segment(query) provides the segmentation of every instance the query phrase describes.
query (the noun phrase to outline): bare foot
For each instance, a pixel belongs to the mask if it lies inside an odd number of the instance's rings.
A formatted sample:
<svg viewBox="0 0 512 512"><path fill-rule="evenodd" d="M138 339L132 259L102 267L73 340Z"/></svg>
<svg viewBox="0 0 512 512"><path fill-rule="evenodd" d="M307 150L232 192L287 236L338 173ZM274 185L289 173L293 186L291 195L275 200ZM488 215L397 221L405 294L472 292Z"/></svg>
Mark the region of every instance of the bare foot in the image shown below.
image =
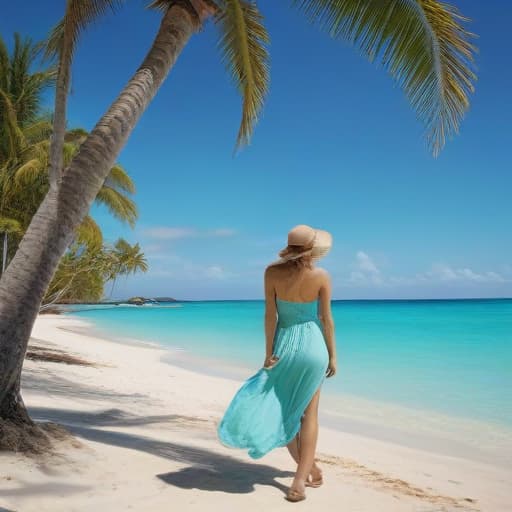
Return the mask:
<svg viewBox="0 0 512 512"><path fill-rule="evenodd" d="M286 498L290 501L301 501L306 498L305 493L305 482L302 480L295 479L290 487Z"/></svg>
<svg viewBox="0 0 512 512"><path fill-rule="evenodd" d="M315 463L314 463L307 482L306 483L307 486L312 487L319 487L323 482L323 476L322 471L319 466Z"/></svg>
<svg viewBox="0 0 512 512"><path fill-rule="evenodd" d="M322 478L322 471L320 467L315 462L312 468L310 473L311 479L315 481L318 480Z"/></svg>

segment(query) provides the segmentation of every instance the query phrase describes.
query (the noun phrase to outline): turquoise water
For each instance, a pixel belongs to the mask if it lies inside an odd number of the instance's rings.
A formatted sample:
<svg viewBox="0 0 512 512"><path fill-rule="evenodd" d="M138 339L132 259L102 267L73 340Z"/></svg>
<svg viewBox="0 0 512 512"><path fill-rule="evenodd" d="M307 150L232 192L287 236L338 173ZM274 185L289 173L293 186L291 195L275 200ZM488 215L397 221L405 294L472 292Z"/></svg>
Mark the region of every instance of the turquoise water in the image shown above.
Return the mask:
<svg viewBox="0 0 512 512"><path fill-rule="evenodd" d="M332 309L335 322L339 364L337 378L328 380L327 393L345 393L395 404L512 426L512 300L451 300L447 301L332 301ZM72 314L93 322L98 329L117 336L154 342L174 348L181 348L193 357L215 360L231 365L257 369L261 366L264 352L263 321L264 301L199 301L177 303L179 307L137 306L86 309Z"/></svg>

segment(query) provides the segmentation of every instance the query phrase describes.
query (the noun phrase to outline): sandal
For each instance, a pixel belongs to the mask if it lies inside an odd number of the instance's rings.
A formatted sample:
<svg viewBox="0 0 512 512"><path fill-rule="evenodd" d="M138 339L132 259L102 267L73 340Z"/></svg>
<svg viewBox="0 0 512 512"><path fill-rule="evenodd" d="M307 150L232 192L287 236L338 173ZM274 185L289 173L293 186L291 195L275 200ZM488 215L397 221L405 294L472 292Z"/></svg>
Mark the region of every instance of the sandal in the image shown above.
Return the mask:
<svg viewBox="0 0 512 512"><path fill-rule="evenodd" d="M287 494L286 499L291 502L297 502L302 501L306 499L306 495L294 489L290 488Z"/></svg>
<svg viewBox="0 0 512 512"><path fill-rule="evenodd" d="M305 482L305 486L315 488L317 488L324 484L323 479L323 475L321 469L320 471L320 477L317 479L310 479L308 476L308 478Z"/></svg>
<svg viewBox="0 0 512 512"><path fill-rule="evenodd" d="M305 486L315 488L317 488L323 485L323 477L318 478L320 479L314 480L306 480L305 485Z"/></svg>

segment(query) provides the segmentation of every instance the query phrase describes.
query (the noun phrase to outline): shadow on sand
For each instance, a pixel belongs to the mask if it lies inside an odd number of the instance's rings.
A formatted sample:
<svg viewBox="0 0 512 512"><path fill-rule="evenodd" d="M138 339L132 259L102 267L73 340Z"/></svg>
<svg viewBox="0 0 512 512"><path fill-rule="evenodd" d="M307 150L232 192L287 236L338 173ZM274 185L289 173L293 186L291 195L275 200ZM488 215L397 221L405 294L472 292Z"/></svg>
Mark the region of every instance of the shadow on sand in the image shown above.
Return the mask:
<svg viewBox="0 0 512 512"><path fill-rule="evenodd" d="M157 440L153 438L128 433L94 428L104 426L116 426L121 427L164 422L185 427L192 422L199 422L203 420L179 415L155 416L136 416L127 414L117 409L104 410L97 413L80 413L67 410L35 407L29 410L34 419L57 422L63 425L76 436L96 442L140 451L177 462L188 466L177 471L156 475L162 481L181 488L244 494L254 491L256 485L265 485L277 488L286 493L288 487L275 480L278 478L293 477L293 472L281 470L271 466L243 461L231 456L191 445Z"/></svg>

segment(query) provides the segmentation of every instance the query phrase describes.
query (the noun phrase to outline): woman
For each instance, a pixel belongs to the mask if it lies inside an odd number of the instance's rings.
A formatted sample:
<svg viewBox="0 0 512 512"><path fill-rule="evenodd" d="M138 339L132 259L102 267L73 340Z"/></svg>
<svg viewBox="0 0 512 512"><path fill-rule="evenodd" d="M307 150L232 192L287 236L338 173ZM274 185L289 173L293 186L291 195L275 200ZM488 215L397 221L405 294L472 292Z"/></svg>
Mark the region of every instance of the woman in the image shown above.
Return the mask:
<svg viewBox="0 0 512 512"><path fill-rule="evenodd" d="M332 237L328 232L305 225L297 225L288 234L288 246L279 252L280 259L270 264L265 271L265 323L266 353L263 367L243 384L231 402L218 427L219 440L226 446L248 449L251 457L260 458L274 448L286 445L297 466L295 477L287 495L289 501L300 501L305 499L305 486L318 487L323 483L322 472L315 462L315 454L318 432L318 409L320 390L325 377L332 377L336 372L336 357L333 321L331 311L331 287L329 274L323 269L315 267L314 263L331 249Z"/></svg>

